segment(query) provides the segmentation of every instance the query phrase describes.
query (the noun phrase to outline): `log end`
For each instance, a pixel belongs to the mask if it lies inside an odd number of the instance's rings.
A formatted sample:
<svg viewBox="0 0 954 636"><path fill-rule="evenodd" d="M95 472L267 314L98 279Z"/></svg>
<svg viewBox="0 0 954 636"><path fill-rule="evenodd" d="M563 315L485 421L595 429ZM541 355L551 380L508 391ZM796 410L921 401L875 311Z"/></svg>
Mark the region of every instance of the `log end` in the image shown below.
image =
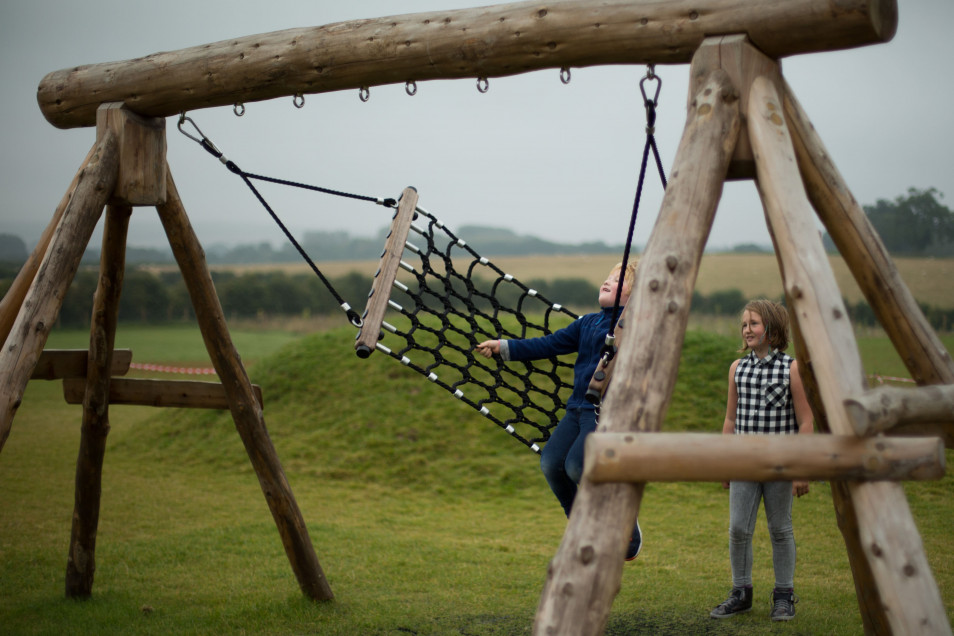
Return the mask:
<svg viewBox="0 0 954 636"><path fill-rule="evenodd" d="M898 24L898 13L897 0L871 0L869 7L872 25L882 42L888 42L892 40L896 33Z"/></svg>

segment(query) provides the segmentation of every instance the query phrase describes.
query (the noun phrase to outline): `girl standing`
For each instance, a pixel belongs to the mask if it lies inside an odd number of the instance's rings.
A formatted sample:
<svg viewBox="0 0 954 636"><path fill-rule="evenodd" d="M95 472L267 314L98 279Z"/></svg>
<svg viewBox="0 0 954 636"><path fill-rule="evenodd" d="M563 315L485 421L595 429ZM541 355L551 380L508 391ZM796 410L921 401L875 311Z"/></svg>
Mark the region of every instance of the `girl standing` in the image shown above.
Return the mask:
<svg viewBox="0 0 954 636"><path fill-rule="evenodd" d="M809 434L813 432L813 417L795 360L784 352L789 343L787 310L779 304L768 300L753 300L745 306L741 319L742 351L749 353L729 366L727 407L722 434ZM791 620L795 614L794 576L796 553L791 513L793 497L808 494L809 482L750 482L735 481L722 485L730 491L729 549L733 588L728 598L710 612L712 618L726 618L752 609L752 538L760 501L764 501L768 528L771 538L775 580L771 617L773 621Z"/></svg>

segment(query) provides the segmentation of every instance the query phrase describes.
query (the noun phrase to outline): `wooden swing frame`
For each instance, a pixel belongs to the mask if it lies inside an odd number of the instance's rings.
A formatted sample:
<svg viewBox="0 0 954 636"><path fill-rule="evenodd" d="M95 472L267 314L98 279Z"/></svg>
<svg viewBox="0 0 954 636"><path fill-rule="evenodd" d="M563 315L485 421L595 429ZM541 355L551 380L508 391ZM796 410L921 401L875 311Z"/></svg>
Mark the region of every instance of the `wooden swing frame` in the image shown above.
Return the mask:
<svg viewBox="0 0 954 636"><path fill-rule="evenodd" d="M604 64L691 64L688 117L657 222L644 253L627 310L628 327L614 363L613 380L564 539L549 569L533 629L536 634L599 634L603 629L621 580L624 547L642 498L645 475L620 475L597 481L606 448L620 449L641 433L660 431L673 388L697 272L725 178L755 178L780 265L802 373L819 427L842 438L901 431L940 436L952 447L952 409L936 408L938 396L950 406L954 364L924 317L781 74L778 60L786 56L861 46L891 40L898 24L896 0L713 0L665 2L559 0L544 6L532 2L357 21L248 37L128 61L77 67L51 73L39 85L38 102L49 122L58 127L97 126L97 139L38 245L0 305L0 451L97 220L107 207L99 285L95 297L83 403L83 423L67 581L67 596L90 595L119 296L123 275L126 231L133 206L155 205L189 290L204 339L303 593L316 600L333 598L265 427L262 409L230 337L204 258L165 161L164 118L189 110L274 98L432 79L500 77L539 69ZM901 486L881 472L865 470L864 450L851 470L836 468L832 489L867 634L951 633L946 613ZM874 311L919 386L909 400L868 390L850 323L813 222L813 210L824 223ZM917 456L943 474L943 458L931 444ZM790 462L801 463L805 452L789 452ZM915 476L902 472L887 473L894 480ZM716 464L706 478L723 474ZM603 432L624 438L600 440ZM678 443L666 451L678 458Z"/></svg>

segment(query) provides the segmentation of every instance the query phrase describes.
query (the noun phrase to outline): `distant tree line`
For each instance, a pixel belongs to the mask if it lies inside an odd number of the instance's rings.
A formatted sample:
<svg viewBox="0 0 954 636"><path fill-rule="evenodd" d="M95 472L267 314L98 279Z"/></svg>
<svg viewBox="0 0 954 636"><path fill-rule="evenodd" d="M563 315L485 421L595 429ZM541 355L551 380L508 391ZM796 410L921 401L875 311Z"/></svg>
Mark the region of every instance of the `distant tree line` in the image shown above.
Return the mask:
<svg viewBox="0 0 954 636"><path fill-rule="evenodd" d="M338 303L316 276L310 274L213 272L213 280L227 319L254 319L268 317L306 317L342 313ZM119 310L119 320L124 323L159 324L194 321L195 317L185 284L178 271L156 274L137 268L128 268L125 275ZM595 310L599 287L584 279L560 279L552 281L530 280L526 284L547 299L583 313ZM99 273L94 268L82 268L77 274L65 297L58 321L64 327L88 327ZM704 295L695 290L692 299L692 312L697 315L737 316L749 298L736 288ZM341 296L359 312L363 311L372 278L356 272L329 280ZM920 303L921 308L932 327L940 332L954 329L954 309L943 309ZM857 326L877 326L877 321L869 305L863 300L854 303L844 300L853 324ZM476 280L477 294L470 294L474 305L485 311L490 308L490 301L482 298L482 294L489 291L492 281ZM0 297L8 289L19 268L12 266L0 266ZM521 291L509 288L496 296L501 305L514 308ZM423 302L440 305L444 292L439 289L423 296ZM456 281L453 292L464 297L469 295L464 283ZM392 297L402 303L400 292L393 292ZM458 310L465 310L462 302L453 302ZM528 311L540 310L526 304Z"/></svg>
<svg viewBox="0 0 954 636"><path fill-rule="evenodd" d="M880 199L873 205L864 205L863 209L889 252L896 256L923 257L954 257L954 212L940 202L944 196L933 187L922 191L911 187L906 194L891 201ZM824 239L826 250L837 251L830 236L826 232Z"/></svg>

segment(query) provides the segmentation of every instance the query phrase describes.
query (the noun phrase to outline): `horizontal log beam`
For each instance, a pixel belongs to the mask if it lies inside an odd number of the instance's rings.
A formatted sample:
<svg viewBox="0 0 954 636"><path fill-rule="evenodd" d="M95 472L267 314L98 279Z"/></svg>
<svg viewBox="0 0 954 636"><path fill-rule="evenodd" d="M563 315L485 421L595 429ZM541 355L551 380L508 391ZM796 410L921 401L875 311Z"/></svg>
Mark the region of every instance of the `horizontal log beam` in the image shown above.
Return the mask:
<svg viewBox="0 0 954 636"><path fill-rule="evenodd" d="M930 385L917 388L905 388L885 386L866 391L863 395L846 399L844 404L859 433L866 436L873 435L907 424L941 424L954 425L954 385Z"/></svg>
<svg viewBox="0 0 954 636"><path fill-rule="evenodd" d="M41 354L30 379L53 380L71 378L85 378L87 374L89 352L85 348L75 350L44 350ZM130 368L132 357L132 351L128 349L119 349L113 351L110 375L125 375Z"/></svg>
<svg viewBox="0 0 954 636"><path fill-rule="evenodd" d="M113 378L110 383L109 398L109 405L133 405L186 408L229 409L230 404L224 387L221 383L181 380L132 379L122 378ZM86 382L80 379L65 379L64 384L64 396L68 404L83 404ZM262 405L263 401L261 388L257 385L251 385L258 403Z"/></svg>
<svg viewBox="0 0 954 636"><path fill-rule="evenodd" d="M891 40L897 28L897 0L650 0L556 0L545 5L534 0L485 7L367 19L260 34L128 60L73 67L49 73L39 84L37 99L45 118L57 128L94 126L96 108L104 102L121 102L146 117L167 117L191 110L277 98L423 80L501 77L542 69L615 64L688 64L705 37L715 34L745 34L754 45L771 58L857 47Z"/></svg>
<svg viewBox="0 0 954 636"><path fill-rule="evenodd" d="M713 482L734 481L851 480L929 480L942 478L946 469L943 444L936 438L860 438L848 435L730 435L694 433L593 433L587 437L584 464L584 477L594 482L700 481Z"/></svg>

